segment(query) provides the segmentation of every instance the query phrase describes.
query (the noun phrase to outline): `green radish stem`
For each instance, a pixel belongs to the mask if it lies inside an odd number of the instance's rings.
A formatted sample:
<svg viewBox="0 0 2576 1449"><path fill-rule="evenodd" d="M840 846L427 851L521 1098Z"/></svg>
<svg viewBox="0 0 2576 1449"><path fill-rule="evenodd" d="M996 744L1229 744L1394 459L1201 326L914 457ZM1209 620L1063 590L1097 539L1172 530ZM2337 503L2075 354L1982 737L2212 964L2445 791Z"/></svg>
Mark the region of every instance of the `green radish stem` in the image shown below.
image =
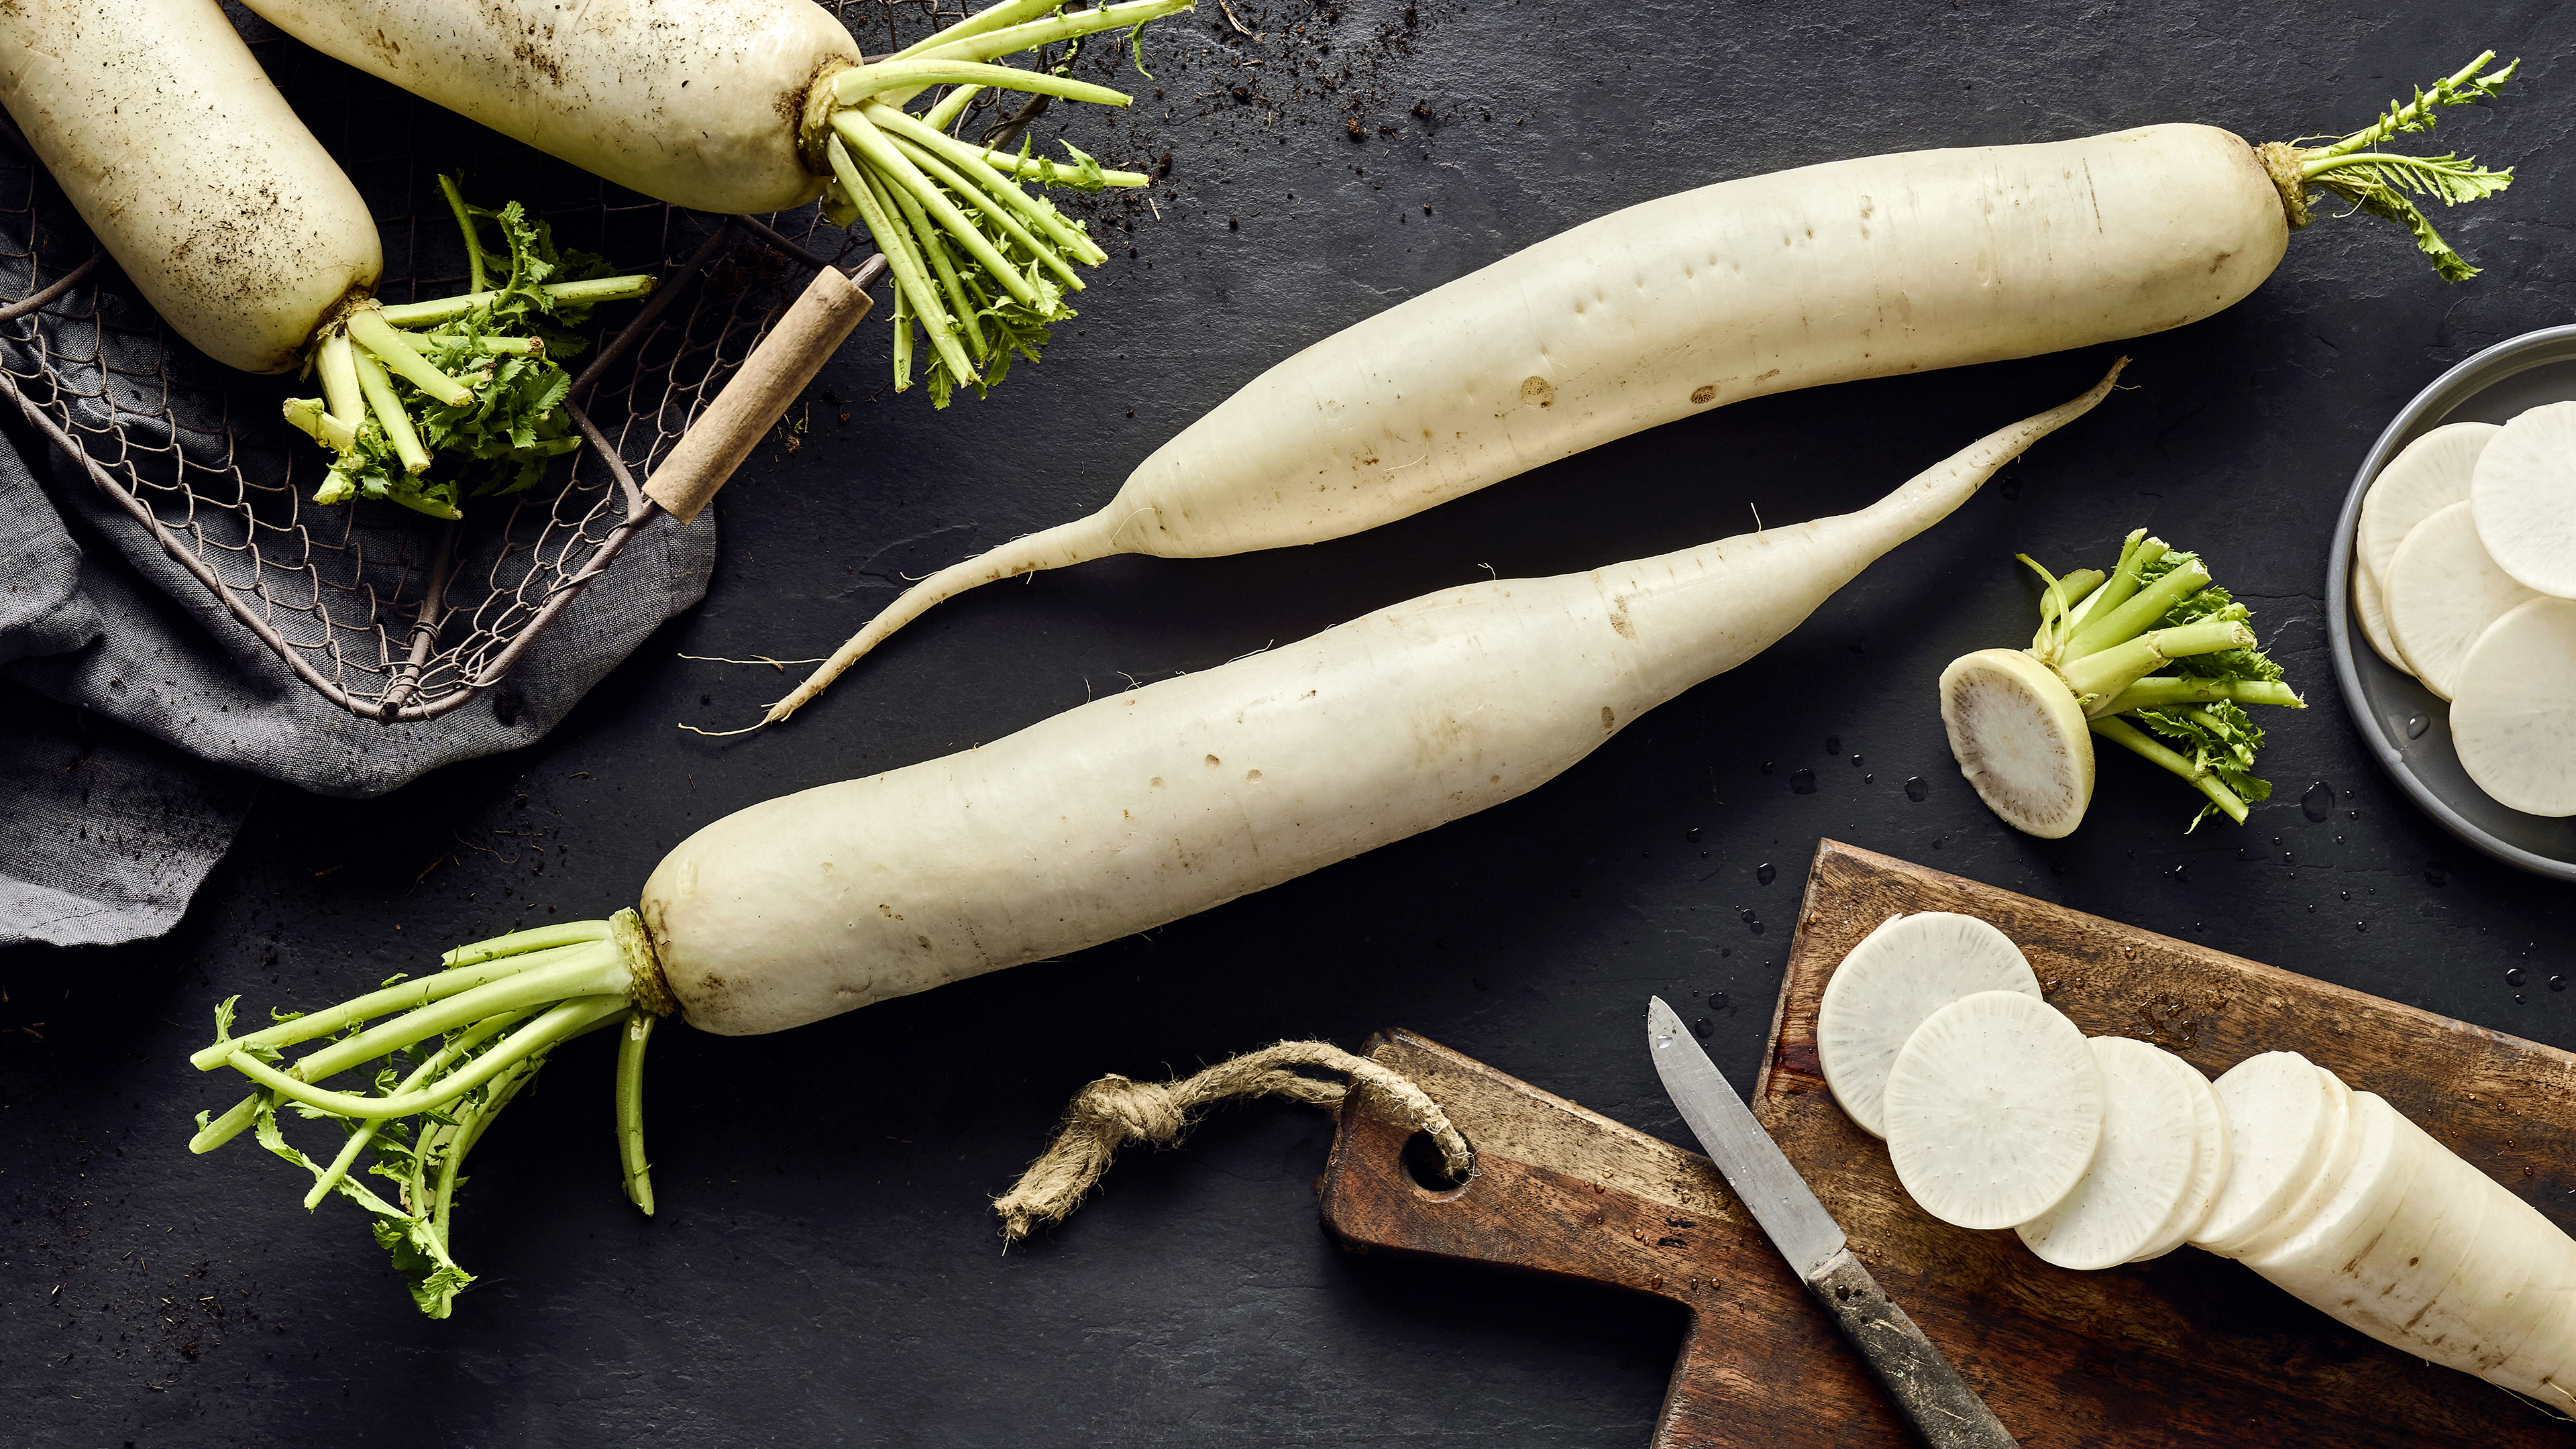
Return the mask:
<svg viewBox="0 0 2576 1449"><path fill-rule="evenodd" d="M2405 192L2437 198L2447 206L2475 201L2502 191L2512 183L2512 168L2492 172L2455 153L2423 158L2374 149L2399 135L2434 130L2439 109L2493 97L2518 71L2518 60L2489 75L2483 73L2496 56L2491 50L2407 101L2393 103L2373 124L2323 146L2299 150L2275 143L2264 152L2279 185L2284 175L2296 178L2285 185L2285 196L2312 185L2359 209L2405 226L2444 279L2456 282L2475 277L2479 272L2447 244ZM2292 209L2294 226L2306 224L2308 206L2301 193Z"/></svg>
<svg viewBox="0 0 2576 1449"><path fill-rule="evenodd" d="M2065 647L2061 661L2081 658L2137 636L2187 596L2207 586L2211 576L2196 563L2168 572L2149 587L2136 588L2124 599L2112 592L2126 574L2116 574ZM2160 546L2156 551L2159 558L2164 550Z"/></svg>
<svg viewBox="0 0 2576 1449"><path fill-rule="evenodd" d="M629 1013L620 1040L615 1083L615 1116L624 1190L630 1201L649 1217L654 1211L654 1200L642 1130L642 1070L650 1035L659 1017L639 1007Z"/></svg>
<svg viewBox="0 0 2576 1449"><path fill-rule="evenodd" d="M2160 708L2181 704L2229 701L2239 704L2261 704L2291 708L2305 708L2303 699L2285 683L2270 681L2156 676L2138 679L2121 691L2100 713L2106 715L2125 713L2144 708Z"/></svg>
<svg viewBox="0 0 2576 1449"><path fill-rule="evenodd" d="M2104 705L2137 680L2175 660L2232 649L2251 649L2257 642L2250 628L2240 623L2210 620L2151 631L2060 666L2060 673L2081 704L2096 702ZM2088 713L2103 712L2088 707Z"/></svg>
<svg viewBox="0 0 2576 1449"><path fill-rule="evenodd" d="M2195 785L2221 813L2240 825L2245 823L2250 811L2245 801L2214 775L2209 767L2197 763L2162 745L2121 718L2109 717L2091 720L2087 727L2096 735L2114 741Z"/></svg>
<svg viewBox="0 0 2576 1449"><path fill-rule="evenodd" d="M479 288L464 294L427 301L384 305L378 310L385 321L397 328L409 330L431 327L464 318L479 308L491 305L500 294ZM541 285L537 288L558 304L586 306L608 301L640 298L652 292L655 281L648 273Z"/></svg>

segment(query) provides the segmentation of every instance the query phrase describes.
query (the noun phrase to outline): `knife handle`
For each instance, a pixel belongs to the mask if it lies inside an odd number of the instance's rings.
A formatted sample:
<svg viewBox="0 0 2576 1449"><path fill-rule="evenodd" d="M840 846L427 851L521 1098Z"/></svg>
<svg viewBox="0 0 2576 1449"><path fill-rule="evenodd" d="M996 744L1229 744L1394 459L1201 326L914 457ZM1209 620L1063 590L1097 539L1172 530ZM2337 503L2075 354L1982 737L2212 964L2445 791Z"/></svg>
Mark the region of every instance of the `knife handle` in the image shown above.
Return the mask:
<svg viewBox="0 0 2576 1449"><path fill-rule="evenodd" d="M1846 1247L1833 1253L1805 1279L1807 1287L1925 1443L1936 1449L2017 1449L2017 1443L1936 1346L1888 1296Z"/></svg>

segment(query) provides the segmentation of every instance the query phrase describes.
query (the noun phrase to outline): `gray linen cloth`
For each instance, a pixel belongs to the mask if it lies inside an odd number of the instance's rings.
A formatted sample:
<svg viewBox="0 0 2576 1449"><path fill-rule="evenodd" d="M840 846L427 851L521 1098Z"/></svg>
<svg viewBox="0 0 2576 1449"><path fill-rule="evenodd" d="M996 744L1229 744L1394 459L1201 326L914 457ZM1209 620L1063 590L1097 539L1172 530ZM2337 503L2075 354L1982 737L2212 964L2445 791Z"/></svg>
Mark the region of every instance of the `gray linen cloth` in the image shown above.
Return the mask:
<svg viewBox="0 0 2576 1449"><path fill-rule="evenodd" d="M526 653L504 685L506 709L478 700L435 720L387 725L349 715L301 682L105 494L74 459L28 446L25 428L0 436L0 943L108 944L166 933L232 840L263 780L348 798L381 795L449 762L516 749L545 735L589 689L660 624L702 599L716 549L711 515L686 529L657 516Z"/></svg>

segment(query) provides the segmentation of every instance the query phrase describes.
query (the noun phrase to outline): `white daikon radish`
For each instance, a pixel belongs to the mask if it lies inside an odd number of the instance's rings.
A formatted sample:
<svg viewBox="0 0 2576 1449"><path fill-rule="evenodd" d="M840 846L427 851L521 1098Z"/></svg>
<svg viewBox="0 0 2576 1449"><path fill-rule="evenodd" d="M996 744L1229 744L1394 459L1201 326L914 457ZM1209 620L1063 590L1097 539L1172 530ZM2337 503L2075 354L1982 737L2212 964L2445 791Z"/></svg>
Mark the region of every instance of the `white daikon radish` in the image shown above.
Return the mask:
<svg viewBox="0 0 2576 1449"><path fill-rule="evenodd" d="M2427 1156L2417 1146L2431 1141L2374 1093L2354 1093L2351 1120L2357 1129L2355 1158L2334 1196L2297 1232L2263 1252L2241 1259L2257 1272L2295 1293L2327 1280L2388 1226Z"/></svg>
<svg viewBox="0 0 2576 1449"><path fill-rule="evenodd" d="M2470 651L2461 668L2450 714L2450 735L2464 770L2479 788L2508 808L2546 817L2576 816L2576 602L2544 597L2523 604L2496 621Z"/></svg>
<svg viewBox="0 0 2576 1449"><path fill-rule="evenodd" d="M1837 1102L1858 1126L1883 1139L1883 1103L1888 1072L1899 1050L1926 1018L1949 1003L1982 990L2009 990L2040 999L2041 987L2021 952L2001 931L1977 917L1945 912L1922 912L1890 918L1857 944L1838 965L1819 998L1816 1042L1823 1072Z"/></svg>
<svg viewBox="0 0 2576 1449"><path fill-rule="evenodd" d="M2250 1230L2223 1245L2208 1245L2211 1251L2238 1258L2257 1256L2272 1250L2310 1226L2333 1200L2356 1166L2365 1138L2365 1123L2356 1117L2356 1095L2334 1074L2320 1066L2317 1070L2330 1102L2324 1129L2328 1134L2320 1153L2316 1171L2289 1199L2270 1223Z"/></svg>
<svg viewBox="0 0 2576 1449"><path fill-rule="evenodd" d="M1964 776L1989 808L2017 829L2042 838L2063 838L2080 825L2093 789L2095 762L2087 718L2063 682L2044 664L2022 650L1988 649L1961 656L1944 669L1939 681L1940 708L1946 734Z"/></svg>
<svg viewBox="0 0 2576 1449"><path fill-rule="evenodd" d="M2248 1058L2213 1083L2230 1128L2230 1171L2206 1220L2191 1241L2216 1253L2269 1225L2312 1180L2330 1142L2333 1115L2346 1109L2306 1058L2294 1052L2271 1052Z"/></svg>
<svg viewBox="0 0 2576 1449"><path fill-rule="evenodd" d="M2357 561L2350 573L2355 615L2372 650L2393 667L2411 676L2416 672L2405 659L2388 627L2383 593L2378 576Z"/></svg>
<svg viewBox="0 0 2576 1449"><path fill-rule="evenodd" d="M1928 1017L1899 1052L1891 1068L1885 1098L1885 1122L1892 1162L1901 1184L1924 1210L1947 1223L1971 1229L2007 1228L2028 1221L2064 1200L2084 1175L2101 1137L2105 1110L2104 1082L2088 1042L2071 1021L2043 1001L2014 991L1988 991L1966 996Z"/></svg>
<svg viewBox="0 0 2576 1449"><path fill-rule="evenodd" d="M2502 571L2533 591L2562 598L2576 598L2576 400L2530 408L2509 421L2478 457L2469 495L2480 538Z"/></svg>
<svg viewBox="0 0 2576 1449"><path fill-rule="evenodd" d="M2395 553L2386 576L2385 608L2390 632L2418 679L2445 701L2455 697L2462 665L2471 647L2494 621L2514 608L2541 595L2515 580L2494 562L2482 542L2466 501L2444 506L2418 524Z"/></svg>
<svg viewBox="0 0 2576 1449"><path fill-rule="evenodd" d="M2183 1245L2202 1224L2227 1176L2230 1164L2228 1127L2224 1111L2207 1077L2181 1057L2166 1051L2162 1058L2189 1098L2193 1110L2194 1160L2190 1184L2155 1238L2132 1261L2144 1261L2164 1255Z"/></svg>
<svg viewBox="0 0 2576 1449"><path fill-rule="evenodd" d="M2170 1069L2168 1054L2147 1043L2119 1037L2095 1037L2088 1044L2101 1078L2105 1104L2100 1140L2088 1166L2065 1199L2014 1229L2021 1241L2043 1260L2067 1269L2091 1271L2129 1262L2154 1245L2191 1188L2198 1154L2192 1092Z"/></svg>
<svg viewBox="0 0 2576 1449"><path fill-rule="evenodd" d="M2499 425L2480 422L2442 424L2412 441L2382 468L2365 494L2356 532L2356 566L2384 583L2391 560L2409 532L2439 509L2469 500L2471 482L2478 456L2501 430Z"/></svg>

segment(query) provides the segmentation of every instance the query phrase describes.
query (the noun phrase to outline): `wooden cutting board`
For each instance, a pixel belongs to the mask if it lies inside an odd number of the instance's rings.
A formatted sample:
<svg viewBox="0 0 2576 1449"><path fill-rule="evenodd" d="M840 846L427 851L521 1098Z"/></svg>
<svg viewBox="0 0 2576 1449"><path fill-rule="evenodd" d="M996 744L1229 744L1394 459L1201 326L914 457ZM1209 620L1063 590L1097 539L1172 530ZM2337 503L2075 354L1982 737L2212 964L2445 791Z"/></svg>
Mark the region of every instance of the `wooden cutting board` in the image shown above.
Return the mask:
<svg viewBox="0 0 2576 1449"><path fill-rule="evenodd" d="M2294 1049L2387 1101L2567 1228L2576 1220L2576 1055L1829 841L1813 861L1776 1013L1755 1111L1848 1233L1853 1249L2026 1446L2576 1445L2576 1430L2469 1376L2386 1349L2289 1297L2239 1265L2187 1248L2155 1262L2086 1275L2053 1268L2027 1253L2011 1233L1961 1231L1921 1213L1899 1189L1883 1146L1843 1117L1816 1066L1814 1014L1823 983L1853 944L1892 913L1950 909L1987 918L2023 947L2051 1001L2088 1033L2140 1036L2179 1053L2212 1077L2261 1050ZM1706 1161L1407 1033L1387 1032L1368 1048L1440 1100L1478 1151L1478 1173L1462 1188L1423 1183L1405 1158L1409 1132L1355 1093L1319 1186L1325 1224L1350 1249L1410 1252L1606 1282L1682 1302L1692 1319L1653 1443L1659 1446L1900 1446L1915 1442Z"/></svg>

